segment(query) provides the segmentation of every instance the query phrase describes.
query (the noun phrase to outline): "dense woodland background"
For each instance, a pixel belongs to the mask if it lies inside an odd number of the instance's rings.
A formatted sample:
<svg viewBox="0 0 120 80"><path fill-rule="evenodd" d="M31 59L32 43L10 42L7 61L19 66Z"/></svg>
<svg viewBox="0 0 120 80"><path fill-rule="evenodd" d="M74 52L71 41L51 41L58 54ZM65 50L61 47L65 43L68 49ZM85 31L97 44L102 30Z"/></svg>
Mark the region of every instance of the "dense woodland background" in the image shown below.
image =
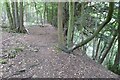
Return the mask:
<svg viewBox="0 0 120 80"><path fill-rule="evenodd" d="M0 19L1 17L0 23L2 30L10 32L18 33L22 33L29 34L29 32L26 28L31 27L34 25L38 25L41 27L45 27L45 24L50 24L54 26L58 31L58 48L63 51L71 55L73 51L77 49L82 49L86 55L87 54L90 58L94 60L98 63L105 66L107 68L115 73L120 75L120 2L28 2L18 2L13 2L5 0L7 1L6 2L0 3L0 12L1 14ZM2 59L0 62L2 63Z"/></svg>

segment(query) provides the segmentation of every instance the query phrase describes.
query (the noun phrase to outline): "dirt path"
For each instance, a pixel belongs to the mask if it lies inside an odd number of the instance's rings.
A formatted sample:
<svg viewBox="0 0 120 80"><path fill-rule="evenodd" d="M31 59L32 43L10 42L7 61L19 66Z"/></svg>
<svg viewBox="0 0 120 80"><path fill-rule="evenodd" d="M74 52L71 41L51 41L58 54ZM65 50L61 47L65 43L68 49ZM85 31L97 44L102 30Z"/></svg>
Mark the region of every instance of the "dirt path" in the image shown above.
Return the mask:
<svg viewBox="0 0 120 80"><path fill-rule="evenodd" d="M3 41L2 44L3 44L2 49L2 51L3 49L1 58L5 58L7 60L7 64L0 64L1 66L1 71L0 76L6 78L16 77L21 78L30 78L28 77L37 78L60 78L83 78L117 78L118 76L109 71L102 66L96 63L86 56L81 53L77 51L74 53L82 54L78 56L76 56L71 54L67 54L58 50L56 47L57 43L57 37L56 33L57 33L56 29L54 28L50 25L45 25L48 27L32 27L28 29L29 33L30 34L14 34L3 32L3 36L2 37ZM15 50L19 51L13 54L16 54L15 58L9 58L8 56L12 51L12 55ZM8 57L5 57L6 56Z"/></svg>

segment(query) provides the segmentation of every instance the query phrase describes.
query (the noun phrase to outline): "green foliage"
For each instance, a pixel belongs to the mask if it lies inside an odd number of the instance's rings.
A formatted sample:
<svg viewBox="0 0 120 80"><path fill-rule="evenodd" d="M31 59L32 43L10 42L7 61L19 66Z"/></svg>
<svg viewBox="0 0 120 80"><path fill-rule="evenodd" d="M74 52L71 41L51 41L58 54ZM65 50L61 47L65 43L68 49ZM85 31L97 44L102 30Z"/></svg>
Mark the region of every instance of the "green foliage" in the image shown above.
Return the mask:
<svg viewBox="0 0 120 80"><path fill-rule="evenodd" d="M18 54L18 52L22 52L23 50L23 48L21 47L17 47L14 49Z"/></svg>
<svg viewBox="0 0 120 80"><path fill-rule="evenodd" d="M6 64L7 62L7 60L5 59L0 58L0 64Z"/></svg>
<svg viewBox="0 0 120 80"><path fill-rule="evenodd" d="M73 36L73 42L75 42L72 44L73 45L73 44L78 44L79 42L82 42L81 45L77 45L79 47L80 46L81 47L81 46L84 46L85 44L88 44L88 45L86 45L87 48L86 48L86 53L88 53L89 56L90 52L93 52L93 53L91 53L91 54L95 54L95 52L96 50L93 49L96 49L98 41L97 41L99 39L101 40L101 42L99 46L99 49L98 49L99 50L97 56L100 57L102 56L102 54L105 50L108 44L109 44L109 40L112 38L113 35L112 34L113 34L114 30L116 30L118 26L117 18L118 19L117 13L118 14L118 3L116 2L114 7L114 12L113 13L111 21L106 25L105 24L101 27L101 23L105 21L106 18L108 13L109 5L108 5L109 3L108 2L100 2L98 3L98 2L88 2L86 3L86 2L78 2L79 3L75 2L74 8L70 8L73 9L73 10L70 11L70 13L69 13L69 2L68 3L67 2L62 4L67 4L63 6L64 10L63 10L63 26L66 27L70 26L69 30L68 31L69 33L72 33L72 31L74 27L74 36ZM28 23L27 24L34 25L32 23L33 23L35 22L38 21L38 23L43 21L43 20L46 20L47 17L47 22L51 24L54 26L57 27L57 9L58 9L58 3L54 3L53 1L52 3L45 3L45 2L36 2L36 5L35 5L35 2L25 3L26 5L24 6L26 8L24 9L24 14L25 14L26 22L28 21ZM118 43L114 42L115 45L112 45L112 46L115 46L112 48L112 50L109 51L109 53L107 53L109 57L110 56L110 58L105 62L109 64L106 64L108 69L116 73L115 73L120 75L120 66L115 66L113 63L114 62L114 53L117 52L117 48L118 48ZM23 48L20 48L20 47L16 47L10 50L10 52L9 51L7 53L9 53L9 56L8 56L9 58L14 58L16 56L16 53L22 52L21 51L23 51ZM8 13L7 13L9 17L8 19L10 22L9 24L12 22L12 18L11 18L11 15L12 13L10 14L11 11L10 10L11 10L11 4L10 3L6 3L6 5L4 5L4 6L6 6L6 9ZM15 33L17 30L16 29L12 29L12 30L8 29L9 27L13 28L14 26L8 26L7 28L6 26L1 26L4 27L2 30L4 30L9 32L14 32ZM69 41L68 41L68 44L71 44L72 41L70 41L71 40L71 36L72 34L69 35ZM3 64L6 63L6 61L2 59L0 59L0 63L3 63ZM93 42L92 41L91 42L89 42L91 39L95 38L96 40L95 40L95 43L94 43L94 39ZM34 51L34 52L38 52L38 50L37 49L32 49L32 51ZM69 16L71 16L71 22L69 22ZM2 7L0 8L0 14L2 12ZM59 52L59 49L54 48ZM73 16L74 16L74 20L72 22ZM99 29L100 27L104 29L101 30L101 29ZM108 19L110 18L109 16L111 15L111 14L108 16ZM108 60L111 59L110 61L112 62L109 62ZM104 25L107 27L103 28L104 27ZM0 5L1 6L2 5L3 6L3 4ZM69 25L68 25L68 22L69 22ZM99 29L99 31L96 30ZM97 32L94 34L94 32ZM45 6L45 4L47 5ZM93 34L94 36L92 36ZM91 35L92 37L90 37ZM118 40L116 39L116 41ZM86 40L85 42L84 40ZM82 41L84 41L83 43ZM110 55L109 53L111 53ZM71 14L71 15L68 14ZM90 56L91 57L91 55Z"/></svg>
<svg viewBox="0 0 120 80"><path fill-rule="evenodd" d="M21 47L16 47L12 49L11 49L8 55L8 58L15 58L17 54L18 53L23 51L23 48Z"/></svg>
<svg viewBox="0 0 120 80"><path fill-rule="evenodd" d="M120 75L120 66L118 65L114 65L110 60L108 64L107 63L107 68L111 71L119 75Z"/></svg>

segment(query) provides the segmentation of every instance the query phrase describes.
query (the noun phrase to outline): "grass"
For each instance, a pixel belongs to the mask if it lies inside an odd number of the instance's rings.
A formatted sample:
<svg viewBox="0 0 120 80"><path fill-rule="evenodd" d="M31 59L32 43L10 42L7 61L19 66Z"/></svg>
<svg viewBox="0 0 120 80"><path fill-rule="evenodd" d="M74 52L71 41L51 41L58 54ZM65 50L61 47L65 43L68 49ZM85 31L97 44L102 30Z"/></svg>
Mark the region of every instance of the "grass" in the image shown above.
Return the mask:
<svg viewBox="0 0 120 80"><path fill-rule="evenodd" d="M7 62L7 60L5 59L0 58L0 64L6 64Z"/></svg>
<svg viewBox="0 0 120 80"><path fill-rule="evenodd" d="M15 47L14 49L18 54L18 52L22 52L24 48L22 47Z"/></svg>
<svg viewBox="0 0 120 80"><path fill-rule="evenodd" d="M10 52L8 56L8 58L15 58L17 54L17 53L22 52L24 48L22 47L16 47L14 48L10 51Z"/></svg>

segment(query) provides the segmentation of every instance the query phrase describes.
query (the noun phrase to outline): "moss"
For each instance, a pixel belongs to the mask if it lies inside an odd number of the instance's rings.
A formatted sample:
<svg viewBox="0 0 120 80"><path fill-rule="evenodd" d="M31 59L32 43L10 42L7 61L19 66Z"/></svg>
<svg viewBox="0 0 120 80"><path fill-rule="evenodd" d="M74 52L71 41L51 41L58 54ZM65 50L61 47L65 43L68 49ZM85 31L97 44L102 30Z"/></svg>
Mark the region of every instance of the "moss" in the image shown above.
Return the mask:
<svg viewBox="0 0 120 80"><path fill-rule="evenodd" d="M23 50L23 48L21 47L16 47L14 50L17 52L22 52Z"/></svg>
<svg viewBox="0 0 120 80"><path fill-rule="evenodd" d="M5 59L0 59L0 64L6 64L7 62L7 60Z"/></svg>

